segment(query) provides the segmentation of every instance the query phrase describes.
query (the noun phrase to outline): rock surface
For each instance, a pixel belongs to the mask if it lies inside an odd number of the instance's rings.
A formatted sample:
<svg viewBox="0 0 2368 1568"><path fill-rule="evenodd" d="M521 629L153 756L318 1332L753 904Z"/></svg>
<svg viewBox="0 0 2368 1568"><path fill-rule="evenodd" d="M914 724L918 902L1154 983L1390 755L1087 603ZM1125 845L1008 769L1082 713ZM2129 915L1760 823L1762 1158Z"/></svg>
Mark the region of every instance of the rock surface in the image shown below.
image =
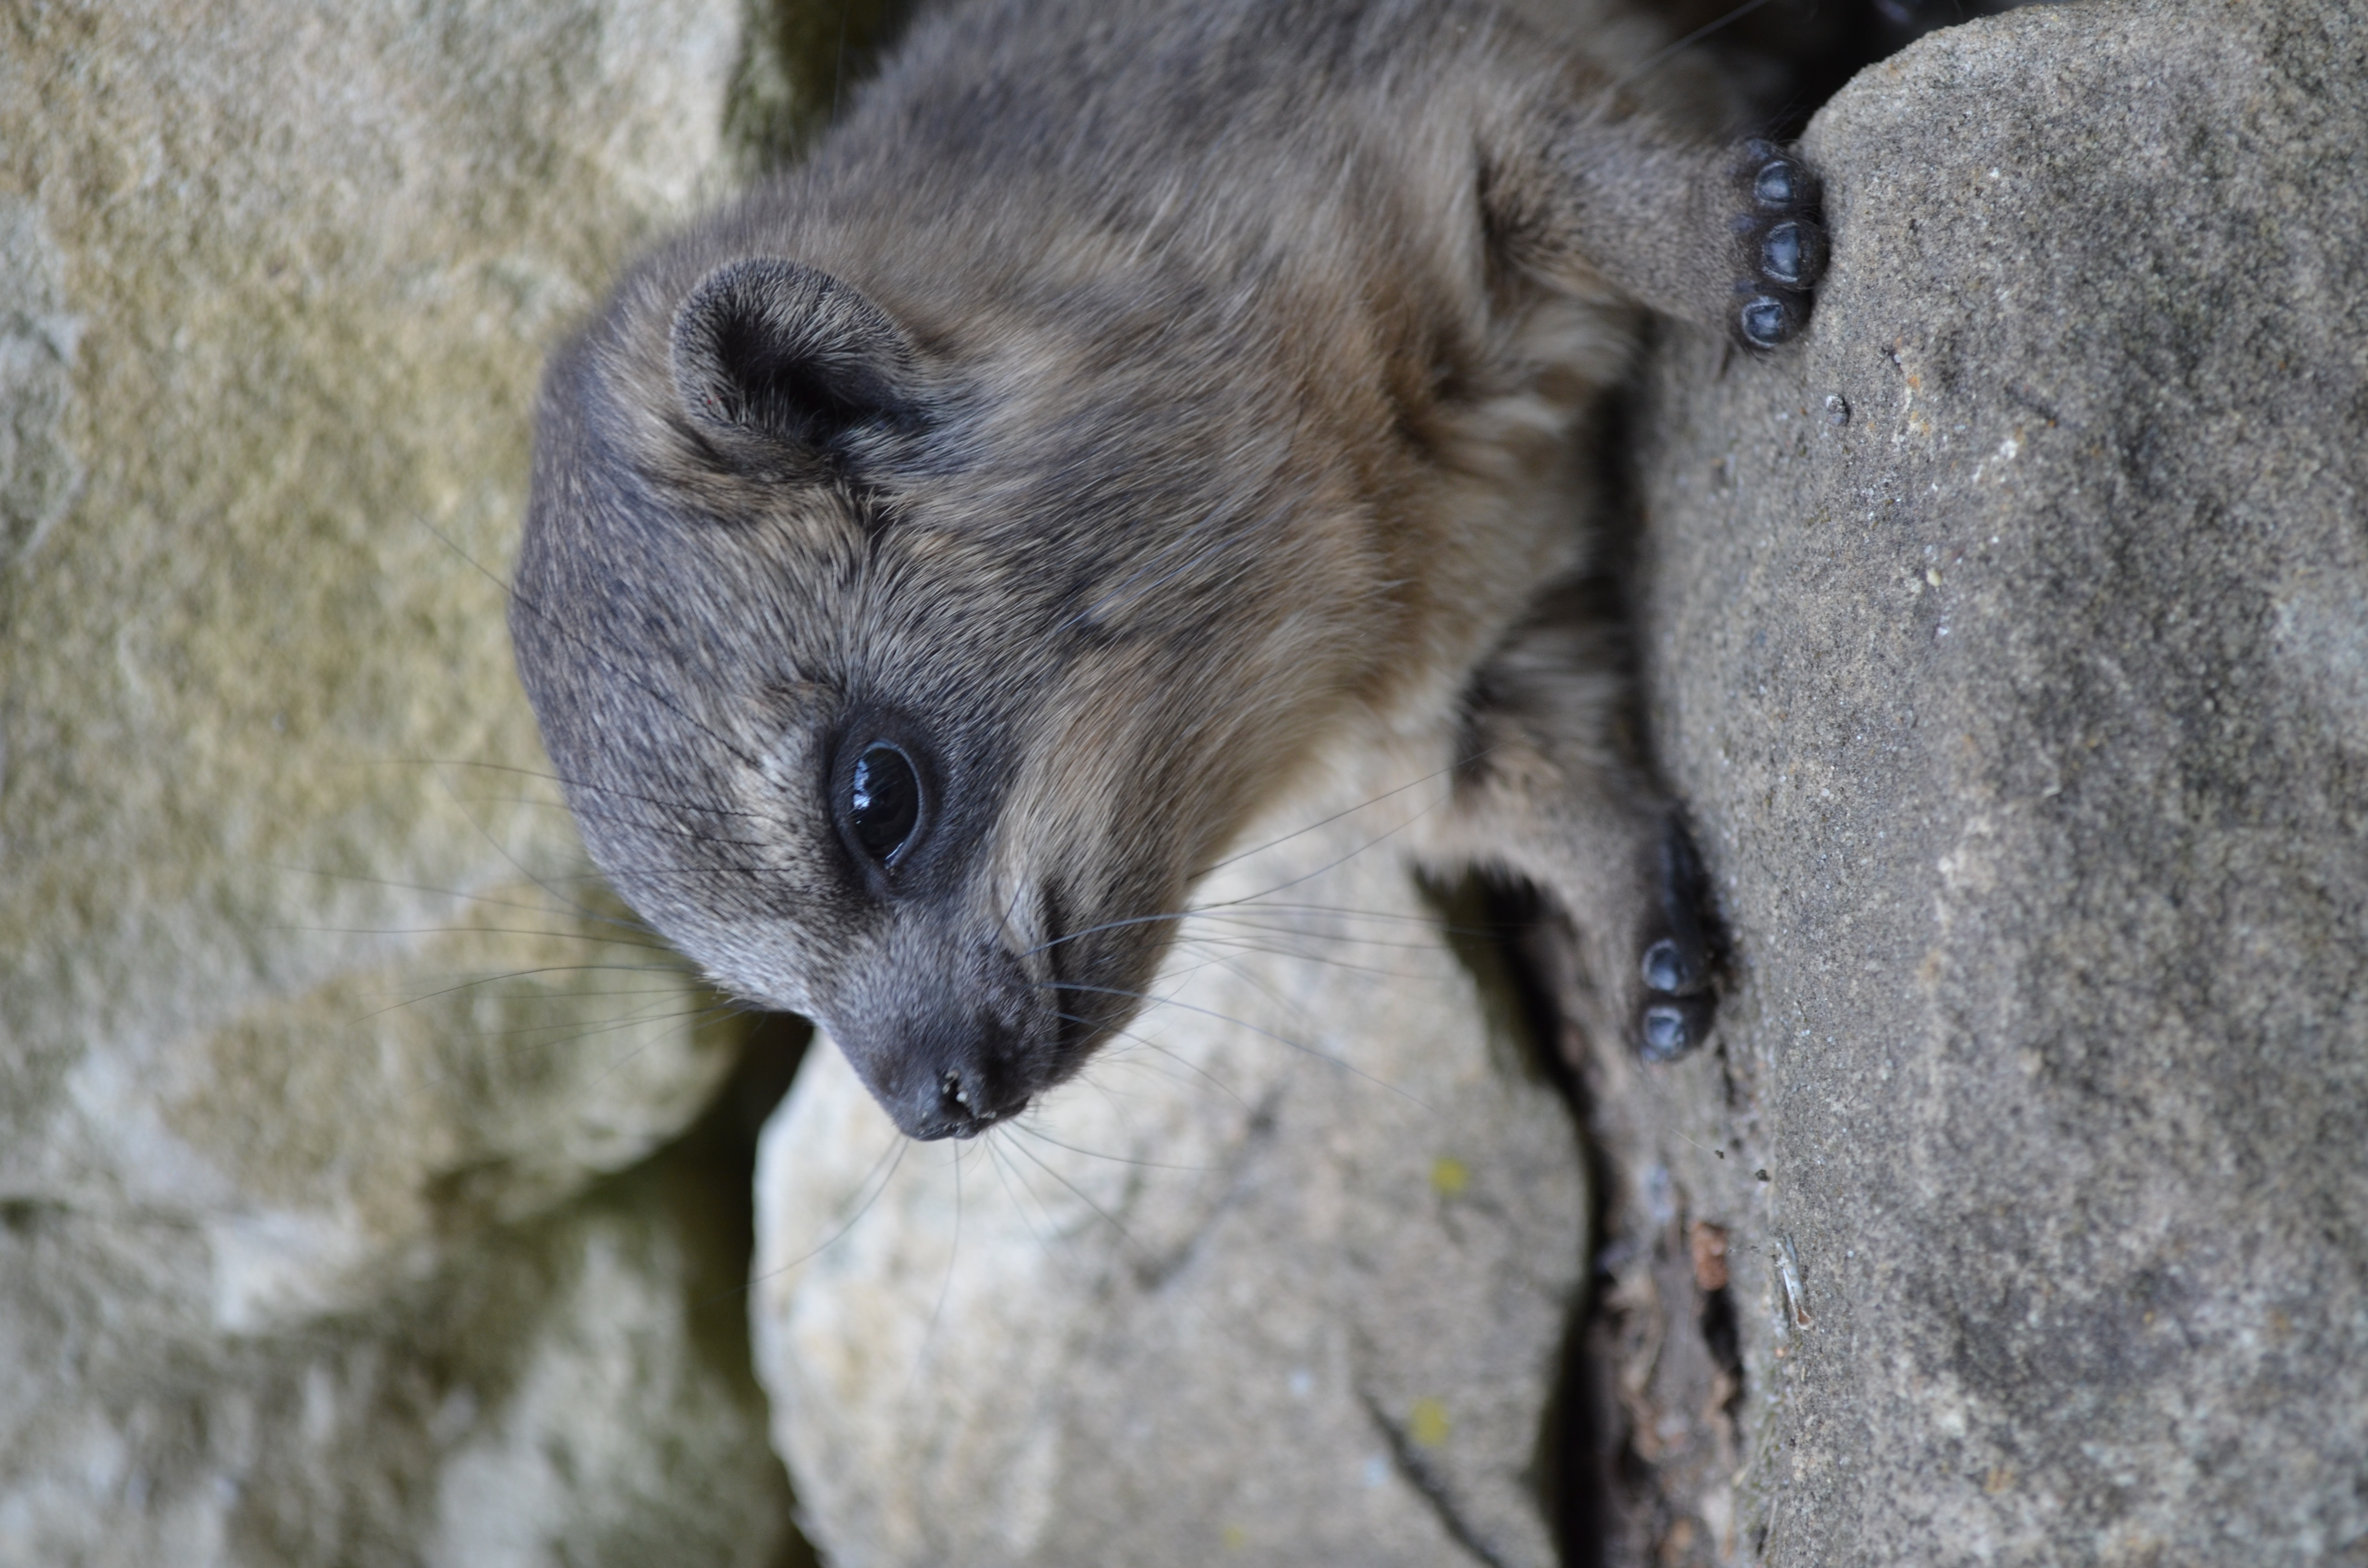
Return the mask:
<svg viewBox="0 0 2368 1568"><path fill-rule="evenodd" d="M1805 344L1761 361L1675 333L1659 344L1635 415L1642 635L1653 727L1717 876L1735 951L1722 1048L1666 1069L1581 1054L1610 1220L1588 1348L1609 1563L2283 1563L2368 1562L2368 22L2342 5L2166 3L2036 9L1939 34L1855 82L1812 131L1836 226L1835 273ZM712 1173L684 1151L632 1167L682 1127L729 1066L730 1037L683 1026L708 999L587 893L512 687L495 583L520 508L527 408L541 352L632 247L736 165L717 128L776 150L814 119L813 17L716 0L344 7L151 2L20 6L0 24L0 1564L771 1562L795 1548L731 1315L741 1310ZM766 1148L757 1334L816 1529L858 1563L1548 1562L1549 1417L1589 1207L1568 1124L1480 951L1455 956L1368 815L1234 868L1228 897L1340 865L1206 926L1138 1042L997 1144L902 1153L832 1051L818 1051Z"/></svg>
<svg viewBox="0 0 2368 1568"><path fill-rule="evenodd" d="M764 1448L765 1415L737 1326L745 1252L718 1221L714 1178L692 1153L669 1153L549 1214L472 1234L417 1284L384 1292L368 1307L264 1336L199 1336L173 1313L172 1272L202 1266L202 1244L166 1226L108 1229L84 1216L10 1210L0 1232L0 1352L7 1358L6 1482L0 1483L0 1562L17 1565L338 1564L518 1568L558 1562L633 1565L658 1562L778 1568L788 1538L786 1482Z"/></svg>
<svg viewBox="0 0 2368 1568"><path fill-rule="evenodd" d="M1547 1415L1583 1267L1586 1193L1572 1121L1483 946L1465 968L1406 867L1395 830L1442 786L1430 764L1368 753L1246 841L1280 840L1216 873L1155 992L1163 998L1076 1082L1019 1122L971 1144L904 1144L835 1050L818 1043L761 1146L755 1323L758 1362L814 1540L842 1567L1200 1563L1544 1564L1556 1561L1543 1506Z"/></svg>
<svg viewBox="0 0 2368 1568"><path fill-rule="evenodd" d="M680 1131L731 1065L729 1032L692 1027L712 998L597 903L511 675L497 579L522 509L528 412L543 352L641 236L684 212L714 177L740 16L731 0L427 6L150 2L13 6L0 29L0 1563L646 1561L650 1540L702 1541L735 1520L728 1561L764 1561L787 1528L751 1390L703 1367L681 1296L718 1258L666 1204L554 1210Z"/></svg>
<svg viewBox="0 0 2368 1568"><path fill-rule="evenodd" d="M1722 1051L1663 1072L1591 1063L1624 1256L1599 1345L1606 1405L1634 1438L1648 1484L1622 1491L1613 1562L2294 1564L2368 1562L2368 18L2351 5L2212 2L2035 8L1941 33L1861 75L1817 117L1808 144L1828 180L1835 264L1813 328L1798 350L1753 362L1679 335L1660 347L1637 417L1648 693L1668 769L1696 810L1736 954ZM1712 1306L1684 1256L1697 1224L1717 1228L1744 1383L1721 1432L1639 1350L1656 1324L1678 1335ZM1648 1455L1651 1423L1668 1415L1686 1440Z"/></svg>

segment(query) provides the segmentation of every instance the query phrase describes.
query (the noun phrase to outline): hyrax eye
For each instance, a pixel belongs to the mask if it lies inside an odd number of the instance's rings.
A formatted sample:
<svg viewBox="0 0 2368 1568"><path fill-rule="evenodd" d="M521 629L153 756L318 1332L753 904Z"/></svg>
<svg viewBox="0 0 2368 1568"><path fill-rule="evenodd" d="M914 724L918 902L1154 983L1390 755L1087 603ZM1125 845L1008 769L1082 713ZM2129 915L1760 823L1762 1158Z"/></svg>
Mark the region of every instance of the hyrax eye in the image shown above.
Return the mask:
<svg viewBox="0 0 2368 1568"><path fill-rule="evenodd" d="M912 835L920 810L920 788L910 760L896 747L883 744L871 745L860 754L852 770L848 804L848 820L857 839L870 855L885 863Z"/></svg>

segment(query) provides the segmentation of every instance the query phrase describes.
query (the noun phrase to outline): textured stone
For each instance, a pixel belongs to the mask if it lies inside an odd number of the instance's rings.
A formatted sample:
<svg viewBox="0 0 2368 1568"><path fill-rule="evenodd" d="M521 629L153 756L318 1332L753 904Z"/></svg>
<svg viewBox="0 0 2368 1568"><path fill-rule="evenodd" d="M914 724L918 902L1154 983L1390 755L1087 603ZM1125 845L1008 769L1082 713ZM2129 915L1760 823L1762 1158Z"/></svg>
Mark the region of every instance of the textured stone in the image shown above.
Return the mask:
<svg viewBox="0 0 2368 1568"><path fill-rule="evenodd" d="M1816 118L1808 144L1827 177L1835 261L1815 324L1798 351L1751 361L1678 334L1659 347L1637 418L1648 697L1668 770L1694 807L1732 929L1736 971L1720 1051L1665 1071L1595 1062L1598 1115L1618 1173L1619 1300L1677 1337L1708 1300L1672 1258L1697 1221L1723 1229L1745 1380L1729 1427L1641 1467L1660 1484L1625 1493L1614 1562L2273 1564L2368 1562L2368 20L2351 5L2208 3L2038 8L1941 33L1862 74ZM1673 1412L1611 1324L1603 1404L1633 1432ZM1744 1461L1687 1471L1715 1440Z"/></svg>
<svg viewBox="0 0 2368 1568"><path fill-rule="evenodd" d="M772 1568L787 1534L786 1483L765 1449L762 1403L746 1373L736 1278L743 1260L694 1153L688 1150L646 1165L549 1216L488 1233L430 1278L354 1313L261 1340L229 1340L162 1357L138 1334L156 1313L140 1271L164 1273L195 1247L163 1229L125 1237L69 1215L14 1208L0 1229L0 1340L14 1374L0 1416L0 1563L32 1565L381 1564L708 1563ZM28 1409L26 1370L56 1377Z"/></svg>
<svg viewBox="0 0 2368 1568"><path fill-rule="evenodd" d="M0 588L6 775L0 778L0 1187L81 1211L184 1212L216 1233L224 1323L240 1327L319 1304L359 1256L429 1231L450 1183L503 1212L548 1202L590 1171L621 1165L684 1120L721 1066L666 1016L692 1004L688 987L640 972L649 955L577 903L572 834L529 774L542 766L508 670L496 579L520 501L527 413L541 350L638 233L685 207L713 155L730 13L686 6L677 17L587 5L497 17L256 6L19 8L0 94L0 145L9 149L0 244L36 261L7 301L17 455L6 482L15 558ZM650 1027L620 1018L625 997L662 1018Z"/></svg>
<svg viewBox="0 0 2368 1568"><path fill-rule="evenodd" d="M1482 945L1463 963L1401 858L1399 827L1443 786L1429 764L1372 751L1347 758L1326 789L1299 797L1247 841L1281 840L1223 869L1204 886L1152 1007L1084 1074L1020 1121L969 1144L905 1145L832 1048L814 1051L760 1151L755 1331L758 1363L814 1540L843 1568L955 1564L1441 1563L1552 1563L1539 1458L1582 1265L1586 1194L1572 1123Z"/></svg>
<svg viewBox="0 0 2368 1568"><path fill-rule="evenodd" d="M729 0L503 5L31 4L0 17L0 1247L1 1562L547 1561L648 1561L630 1540L702 1540L703 1521L780 1509L778 1472L717 1462L743 1501L648 1493L671 1461L749 1445L758 1428L689 1373L681 1312L659 1309L690 1266L646 1229L679 1219L656 1209L517 1230L679 1131L730 1066L733 1035L694 1026L712 998L594 893L510 673L499 579L522 506L529 410L543 352L632 248L717 182L738 13ZM481 1335L512 1392L456 1427L389 1389L423 1358L473 1356ZM484 1250L559 1247L564 1232L586 1248L577 1284L510 1282L458 1348L429 1321L473 1280L511 1279ZM467 1475L507 1477L502 1498L472 1500ZM545 1433L565 1434L577 1460L545 1464ZM629 1396L648 1429L623 1430L608 1402Z"/></svg>

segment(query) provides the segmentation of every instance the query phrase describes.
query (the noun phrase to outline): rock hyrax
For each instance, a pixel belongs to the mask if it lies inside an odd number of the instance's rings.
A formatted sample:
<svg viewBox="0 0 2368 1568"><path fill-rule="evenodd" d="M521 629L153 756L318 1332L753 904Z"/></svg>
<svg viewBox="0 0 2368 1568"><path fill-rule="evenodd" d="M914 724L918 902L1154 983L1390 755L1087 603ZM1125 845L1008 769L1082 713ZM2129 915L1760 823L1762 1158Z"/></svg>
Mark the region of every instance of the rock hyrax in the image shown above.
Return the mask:
<svg viewBox="0 0 2368 1568"><path fill-rule="evenodd" d="M1589 563L1588 432L1648 309L1713 324L1757 350L1803 326L1826 251L1809 171L1768 142L1720 145L1619 85L1578 41L1476 0L981 0L928 15L814 155L645 257L547 372L511 623L521 674L594 859L641 914L733 993L821 1021L905 1133L971 1136L1064 1079L1133 1011L1194 881L1327 733L1358 718L1425 737L1454 784L1422 856L1533 883L1576 932L1579 1021L1668 1056L1702 1039L1712 1006L1689 852L1656 787L1613 739L1620 686L1572 587Z"/></svg>

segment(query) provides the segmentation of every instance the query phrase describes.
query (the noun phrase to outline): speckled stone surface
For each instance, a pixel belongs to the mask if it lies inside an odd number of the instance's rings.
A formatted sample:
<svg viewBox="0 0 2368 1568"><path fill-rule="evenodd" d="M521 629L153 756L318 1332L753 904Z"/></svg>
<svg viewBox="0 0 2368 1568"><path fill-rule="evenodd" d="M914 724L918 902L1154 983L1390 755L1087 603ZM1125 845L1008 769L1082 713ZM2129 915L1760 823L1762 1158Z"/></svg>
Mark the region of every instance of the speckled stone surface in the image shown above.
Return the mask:
<svg viewBox="0 0 2368 1568"><path fill-rule="evenodd" d="M1797 349L1753 362L1682 336L1659 346L1637 419L1649 701L1667 767L1694 809L1736 952L1722 1052L1626 1085L1627 1211L1652 1208L1638 1178L1656 1168L1668 1224L1714 1223L1726 1234L1746 1387L1733 1407L1740 1470L1715 1510L1669 1506L1626 1540L1627 1560L1818 1564L2368 1562L2368 19L2353 5L2207 3L2040 7L1942 32L1864 74L1820 113L1807 144L1827 177L1835 261L1815 324Z"/></svg>
<svg viewBox="0 0 2368 1568"><path fill-rule="evenodd" d="M680 1131L732 1063L732 1041L689 1026L711 997L596 899L510 671L500 582L523 504L528 415L542 354L640 237L689 210L725 164L720 139L740 18L734 0L339 6L151 1L11 6L0 18L0 1564L646 1562L655 1542L698 1542L704 1560L764 1562L786 1535L784 1490L746 1373L714 1364L689 1302L733 1289L730 1243L685 1220L695 1202L582 1195Z"/></svg>

